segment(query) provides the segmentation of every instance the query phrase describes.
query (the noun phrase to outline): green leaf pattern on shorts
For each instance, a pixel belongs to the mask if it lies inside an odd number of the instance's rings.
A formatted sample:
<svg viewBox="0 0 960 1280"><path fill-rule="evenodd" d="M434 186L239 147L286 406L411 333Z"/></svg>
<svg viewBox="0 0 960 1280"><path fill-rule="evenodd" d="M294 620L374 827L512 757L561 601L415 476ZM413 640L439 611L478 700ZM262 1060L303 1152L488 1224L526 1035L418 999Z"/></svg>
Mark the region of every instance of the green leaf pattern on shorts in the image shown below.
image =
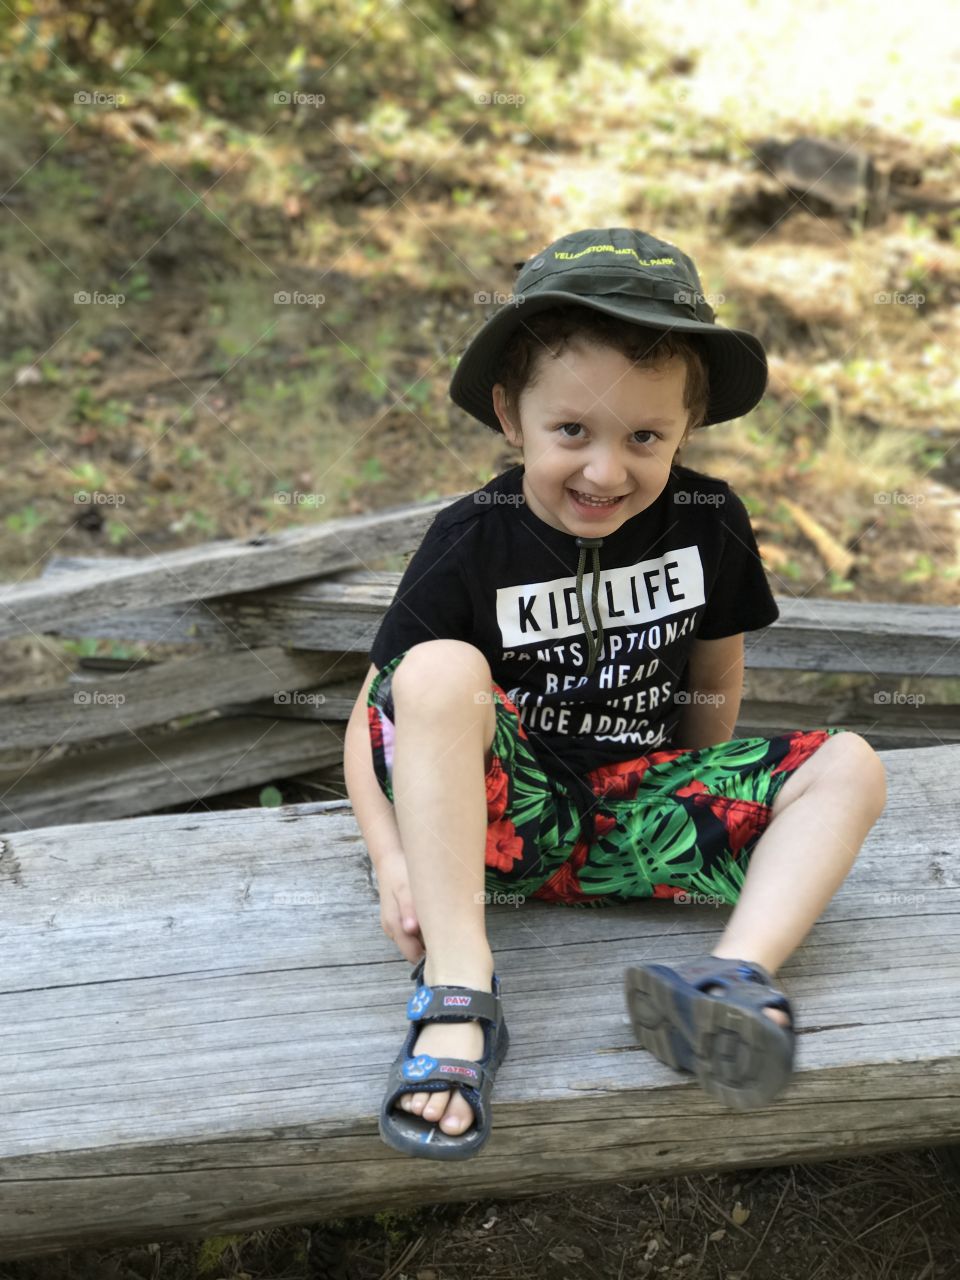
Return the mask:
<svg viewBox="0 0 960 1280"><path fill-rule="evenodd" d="M743 881L744 871L732 861L728 873L703 874L703 859L697 845L697 828L692 816L677 805L675 791L696 780L709 794L722 797L729 788L736 798L765 803L772 779L765 769L749 774L749 767L764 758L769 744L766 738L740 739L690 753L688 779L678 774L678 759L652 766L645 772L638 797L604 803L602 808L617 820L617 827L597 841L591 850L589 864L579 871L578 880L584 892L633 898L652 895L655 884L667 884L735 903ZM746 772L750 795L743 795Z"/></svg>

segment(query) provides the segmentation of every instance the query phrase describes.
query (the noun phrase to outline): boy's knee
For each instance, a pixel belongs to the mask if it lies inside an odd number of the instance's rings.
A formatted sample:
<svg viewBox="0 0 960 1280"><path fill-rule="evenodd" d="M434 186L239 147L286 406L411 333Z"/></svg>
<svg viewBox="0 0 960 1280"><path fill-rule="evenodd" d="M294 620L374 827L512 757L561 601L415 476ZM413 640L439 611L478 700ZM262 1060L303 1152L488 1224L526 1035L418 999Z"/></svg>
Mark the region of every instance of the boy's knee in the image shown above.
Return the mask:
<svg viewBox="0 0 960 1280"><path fill-rule="evenodd" d="M487 659L479 649L466 642L449 639L439 639L414 645L407 652L393 674L391 685L395 702L398 694L403 698L408 694L419 702L438 692L461 689L489 688L493 679Z"/></svg>
<svg viewBox="0 0 960 1280"><path fill-rule="evenodd" d="M839 766L845 773L849 771L851 784L857 787L861 794L867 794L876 801L879 811L883 808L887 800L886 770L877 752L861 735L846 731L830 739L838 753Z"/></svg>

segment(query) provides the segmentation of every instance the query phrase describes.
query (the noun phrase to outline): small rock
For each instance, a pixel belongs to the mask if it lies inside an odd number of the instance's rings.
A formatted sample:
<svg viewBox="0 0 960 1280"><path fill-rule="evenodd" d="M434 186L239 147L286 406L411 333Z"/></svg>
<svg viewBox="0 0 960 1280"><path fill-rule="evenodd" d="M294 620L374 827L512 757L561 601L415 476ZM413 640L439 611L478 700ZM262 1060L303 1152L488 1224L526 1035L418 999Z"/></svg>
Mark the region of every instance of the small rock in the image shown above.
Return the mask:
<svg viewBox="0 0 960 1280"><path fill-rule="evenodd" d="M560 1245L548 1251L549 1256L559 1263L569 1263L582 1261L584 1257L584 1252L582 1248L572 1245Z"/></svg>

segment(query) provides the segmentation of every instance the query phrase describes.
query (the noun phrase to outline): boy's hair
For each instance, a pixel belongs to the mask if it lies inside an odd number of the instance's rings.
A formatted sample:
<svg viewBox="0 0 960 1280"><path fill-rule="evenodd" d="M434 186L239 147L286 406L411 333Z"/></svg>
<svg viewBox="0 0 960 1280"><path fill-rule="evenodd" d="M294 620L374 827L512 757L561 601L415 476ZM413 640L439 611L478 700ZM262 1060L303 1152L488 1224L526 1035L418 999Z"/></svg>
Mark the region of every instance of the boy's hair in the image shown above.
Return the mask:
<svg viewBox="0 0 960 1280"><path fill-rule="evenodd" d="M703 423L708 409L709 377L702 339L672 330L653 330L583 306L565 304L537 313L516 330L503 351L497 380L504 386L505 401L519 427L519 400L524 390L535 383L542 369L542 358L548 350L556 358L576 339L613 347L638 367L656 367L676 355L686 364L683 403L688 412L687 428L682 440Z"/></svg>

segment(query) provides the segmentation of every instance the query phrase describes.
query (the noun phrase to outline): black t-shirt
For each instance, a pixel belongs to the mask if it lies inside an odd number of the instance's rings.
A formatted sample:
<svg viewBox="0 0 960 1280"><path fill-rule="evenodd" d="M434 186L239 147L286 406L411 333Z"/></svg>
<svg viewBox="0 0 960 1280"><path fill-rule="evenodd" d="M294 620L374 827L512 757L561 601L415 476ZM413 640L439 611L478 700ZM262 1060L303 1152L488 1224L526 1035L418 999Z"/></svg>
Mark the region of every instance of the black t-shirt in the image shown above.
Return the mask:
<svg viewBox="0 0 960 1280"><path fill-rule="evenodd" d="M769 626L780 615L764 573L747 510L725 481L676 465L660 498L604 539L599 549L602 647L589 676L586 626L597 633L591 610L593 551L583 552L581 588L588 622L581 621L576 589L581 553L575 535L555 529L531 512L523 497L521 464L451 504L436 517L407 567L370 649L370 661L379 668L416 643L448 637L472 643L487 657L493 677L517 707L533 751L544 770L568 782L603 763L628 760L669 747L682 709L676 704L694 639L715 639Z"/></svg>

